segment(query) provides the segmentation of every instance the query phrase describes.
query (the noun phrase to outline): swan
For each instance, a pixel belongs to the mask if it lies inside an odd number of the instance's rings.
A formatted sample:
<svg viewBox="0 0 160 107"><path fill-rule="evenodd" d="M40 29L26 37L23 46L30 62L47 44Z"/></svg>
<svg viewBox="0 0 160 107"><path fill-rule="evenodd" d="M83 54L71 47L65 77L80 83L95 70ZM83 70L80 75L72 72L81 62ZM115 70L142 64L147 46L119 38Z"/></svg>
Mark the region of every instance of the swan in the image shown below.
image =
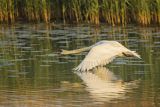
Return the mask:
<svg viewBox="0 0 160 107"><path fill-rule="evenodd" d="M91 46L83 48L72 50L63 50L62 48L61 53L62 55L75 54L85 51L89 51L89 52L85 57L83 61L74 69L77 71L88 71L98 66L103 66L109 63L114 59L117 57L124 57L122 56L130 57L134 57L134 56L141 59L140 55L138 54L134 51L132 51L128 49L118 42L116 41L112 41L102 40L104 41L100 41Z"/></svg>

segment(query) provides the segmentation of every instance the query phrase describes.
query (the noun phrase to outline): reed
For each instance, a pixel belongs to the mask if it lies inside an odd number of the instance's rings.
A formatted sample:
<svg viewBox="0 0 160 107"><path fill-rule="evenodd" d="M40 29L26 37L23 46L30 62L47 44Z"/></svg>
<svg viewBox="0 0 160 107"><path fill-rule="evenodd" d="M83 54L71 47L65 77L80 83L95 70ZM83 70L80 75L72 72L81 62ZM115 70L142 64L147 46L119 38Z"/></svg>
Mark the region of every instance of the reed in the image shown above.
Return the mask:
<svg viewBox="0 0 160 107"><path fill-rule="evenodd" d="M26 0L25 3L25 8L24 10L26 19L28 19L30 21L37 21L37 22L41 21L41 20L46 22L47 24L50 20L50 14L51 16L50 12L51 14L50 7L50 1L46 0L34 0L36 1L30 0Z"/></svg>
<svg viewBox="0 0 160 107"><path fill-rule="evenodd" d="M14 22L15 18L16 15L17 17L16 13L17 13L15 8L13 7L16 6L16 1L12 0L0 0L0 21L4 22L3 21L10 23Z"/></svg>
<svg viewBox="0 0 160 107"><path fill-rule="evenodd" d="M130 9L132 10L129 10L133 13L131 15L133 16L132 19L133 20L139 24L146 25L150 24L151 22L151 7L150 9L151 5L150 7L151 0L130 0Z"/></svg>
<svg viewBox="0 0 160 107"><path fill-rule="evenodd" d="M114 26L116 24L120 24L125 25L127 20L126 13L126 9L127 11L126 6L126 0L120 0L122 1L118 0L109 0L111 1L102 0L101 7L102 17L104 18L105 22L109 23L107 24L112 24Z"/></svg>
<svg viewBox="0 0 160 107"><path fill-rule="evenodd" d="M156 21L154 22L160 24L160 0L154 0L154 2L152 4L152 12L153 10L152 17L152 21Z"/></svg>
<svg viewBox="0 0 160 107"><path fill-rule="evenodd" d="M86 0L83 2L84 10L82 10L82 11L84 15L84 20L90 23L99 24L99 5L98 0L88 0L90 1Z"/></svg>
<svg viewBox="0 0 160 107"><path fill-rule="evenodd" d="M51 21L55 22L72 23L86 23L99 24L100 22L104 22L111 25L122 25L124 26L129 23L136 23L141 25L160 24L160 0L0 0L0 22L3 23L14 23L15 21L19 21L19 19L21 19L25 21L34 22L38 22L42 21L48 23Z"/></svg>
<svg viewBox="0 0 160 107"><path fill-rule="evenodd" d="M70 11L70 20L74 19L76 22L76 23L80 23L78 22L82 21L82 15L81 8L81 4L80 0L71 0L70 3L71 10Z"/></svg>

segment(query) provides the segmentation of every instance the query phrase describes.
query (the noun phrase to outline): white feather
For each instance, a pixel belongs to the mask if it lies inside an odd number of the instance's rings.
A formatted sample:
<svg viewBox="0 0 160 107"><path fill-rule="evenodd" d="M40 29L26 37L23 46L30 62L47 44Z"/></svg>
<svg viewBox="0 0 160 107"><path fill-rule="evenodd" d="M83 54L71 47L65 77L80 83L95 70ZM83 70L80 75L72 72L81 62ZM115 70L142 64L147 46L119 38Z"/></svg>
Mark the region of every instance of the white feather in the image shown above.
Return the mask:
<svg viewBox="0 0 160 107"><path fill-rule="evenodd" d="M87 71L94 68L95 67L102 65L102 66L107 64L111 62L112 60L118 56L123 56L123 53L127 52L128 54L128 52L133 55L139 58L141 57L136 53L137 52L131 51L119 43L115 41L101 41L95 44L96 45L91 46L91 49L84 59L75 69L75 70L80 71Z"/></svg>

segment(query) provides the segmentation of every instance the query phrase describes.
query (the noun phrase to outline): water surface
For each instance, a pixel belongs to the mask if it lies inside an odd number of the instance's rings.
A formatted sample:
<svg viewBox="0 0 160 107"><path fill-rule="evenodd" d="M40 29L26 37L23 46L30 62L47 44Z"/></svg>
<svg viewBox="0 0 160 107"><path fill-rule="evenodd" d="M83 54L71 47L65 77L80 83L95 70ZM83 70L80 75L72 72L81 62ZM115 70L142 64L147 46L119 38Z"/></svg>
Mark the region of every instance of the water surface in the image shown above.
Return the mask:
<svg viewBox="0 0 160 107"><path fill-rule="evenodd" d="M53 25L47 26L43 24L32 25L30 24L18 24L14 26L1 26L0 33L0 106L5 107L20 107L24 106L41 107L103 107L129 107L127 106L136 107L160 107L160 40L160 31L158 27L146 27L128 26L124 28L120 27L113 27L102 25L98 27L90 25L81 25L77 26L69 25ZM90 72L77 73L72 70L75 67L82 61L86 53L85 52L75 55L68 55L64 56L59 54L60 49L74 49L89 46L101 40L114 40L118 41L130 49L138 52L142 58L141 60L134 58L118 58L105 67L101 67L94 69Z"/></svg>

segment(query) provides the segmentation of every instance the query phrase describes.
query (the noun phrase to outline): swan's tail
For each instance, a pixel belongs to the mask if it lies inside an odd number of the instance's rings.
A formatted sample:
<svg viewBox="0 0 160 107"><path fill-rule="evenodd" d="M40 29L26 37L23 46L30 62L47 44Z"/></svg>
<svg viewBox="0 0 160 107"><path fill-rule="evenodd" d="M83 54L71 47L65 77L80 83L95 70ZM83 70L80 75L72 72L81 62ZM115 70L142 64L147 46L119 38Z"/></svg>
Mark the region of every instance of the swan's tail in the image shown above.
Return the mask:
<svg viewBox="0 0 160 107"><path fill-rule="evenodd" d="M127 57L134 57L134 56L140 59L141 59L140 55L135 51L125 51L127 52L123 52L123 55Z"/></svg>
<svg viewBox="0 0 160 107"><path fill-rule="evenodd" d="M142 59L140 55L135 51L132 51L132 54L136 57L140 59Z"/></svg>

